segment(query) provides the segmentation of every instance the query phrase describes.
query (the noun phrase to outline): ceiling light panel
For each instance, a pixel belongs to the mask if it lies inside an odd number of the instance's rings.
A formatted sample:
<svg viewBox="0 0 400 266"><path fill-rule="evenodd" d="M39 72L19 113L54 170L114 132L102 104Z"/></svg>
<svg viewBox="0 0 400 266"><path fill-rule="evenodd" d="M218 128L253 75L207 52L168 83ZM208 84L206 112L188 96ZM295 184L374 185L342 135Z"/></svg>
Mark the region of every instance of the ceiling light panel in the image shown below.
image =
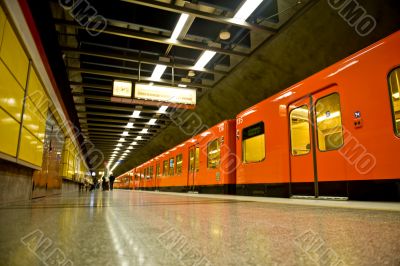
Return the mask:
<svg viewBox="0 0 400 266"><path fill-rule="evenodd" d="M246 21L248 18L263 1L264 0L247 0L241 7L234 16L234 19L242 21Z"/></svg>
<svg viewBox="0 0 400 266"><path fill-rule="evenodd" d="M183 13L180 17L171 36L172 41L173 40L177 40L183 29L190 15Z"/></svg>

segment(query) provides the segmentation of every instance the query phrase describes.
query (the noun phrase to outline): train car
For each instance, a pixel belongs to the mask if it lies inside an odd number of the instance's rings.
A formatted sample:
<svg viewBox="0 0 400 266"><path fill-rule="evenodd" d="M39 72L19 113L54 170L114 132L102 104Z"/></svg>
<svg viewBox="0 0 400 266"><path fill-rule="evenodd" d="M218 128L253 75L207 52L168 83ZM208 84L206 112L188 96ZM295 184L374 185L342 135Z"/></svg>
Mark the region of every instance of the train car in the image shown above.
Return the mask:
<svg viewBox="0 0 400 266"><path fill-rule="evenodd" d="M400 79L400 31L372 45L283 91L238 114L237 119L236 146L238 157L238 166L236 180L238 194L252 195L281 196L340 197L356 199L398 199L400 187L400 174L396 166L399 161L400 143L400 101L399 97Z"/></svg>
<svg viewBox="0 0 400 266"><path fill-rule="evenodd" d="M132 181L131 171L129 171L115 178L114 184L114 188L119 189L129 189L130 185Z"/></svg>
<svg viewBox="0 0 400 266"><path fill-rule="evenodd" d="M177 146L136 168L136 170L145 173L141 176L146 176L149 181L140 183L140 188L146 190L175 191L180 192L193 191L207 193L234 193L235 185L236 167L235 138L235 120L227 120L217 125Z"/></svg>

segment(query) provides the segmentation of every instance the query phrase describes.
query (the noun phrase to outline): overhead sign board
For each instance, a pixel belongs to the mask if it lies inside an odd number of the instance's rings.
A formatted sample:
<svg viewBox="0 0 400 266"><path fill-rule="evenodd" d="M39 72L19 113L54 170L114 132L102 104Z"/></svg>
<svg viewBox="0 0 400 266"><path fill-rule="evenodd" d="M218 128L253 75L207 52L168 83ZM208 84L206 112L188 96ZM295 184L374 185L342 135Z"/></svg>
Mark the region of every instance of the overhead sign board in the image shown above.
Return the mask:
<svg viewBox="0 0 400 266"><path fill-rule="evenodd" d="M135 93L134 97L137 99L141 99L148 100L174 103L183 104L196 105L196 90L194 89L173 87L167 86L154 85L139 83L135 83Z"/></svg>
<svg viewBox="0 0 400 266"><path fill-rule="evenodd" d="M124 97L131 98L132 96L132 82L128 81L118 80L114 80L113 87L113 96L120 97Z"/></svg>

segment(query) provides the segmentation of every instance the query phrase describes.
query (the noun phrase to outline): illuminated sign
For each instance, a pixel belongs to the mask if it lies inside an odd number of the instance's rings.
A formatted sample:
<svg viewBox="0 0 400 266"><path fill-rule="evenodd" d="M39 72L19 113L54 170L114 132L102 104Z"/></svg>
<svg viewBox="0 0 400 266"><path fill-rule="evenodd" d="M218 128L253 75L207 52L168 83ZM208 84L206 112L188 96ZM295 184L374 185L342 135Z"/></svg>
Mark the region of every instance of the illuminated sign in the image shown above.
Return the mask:
<svg viewBox="0 0 400 266"><path fill-rule="evenodd" d="M157 101L174 103L196 105L196 90L194 89L182 88L166 86L154 85L145 84L137 83L135 86L135 98L140 99Z"/></svg>
<svg viewBox="0 0 400 266"><path fill-rule="evenodd" d="M113 96L122 97L132 98L132 84L130 81L114 80L113 87Z"/></svg>

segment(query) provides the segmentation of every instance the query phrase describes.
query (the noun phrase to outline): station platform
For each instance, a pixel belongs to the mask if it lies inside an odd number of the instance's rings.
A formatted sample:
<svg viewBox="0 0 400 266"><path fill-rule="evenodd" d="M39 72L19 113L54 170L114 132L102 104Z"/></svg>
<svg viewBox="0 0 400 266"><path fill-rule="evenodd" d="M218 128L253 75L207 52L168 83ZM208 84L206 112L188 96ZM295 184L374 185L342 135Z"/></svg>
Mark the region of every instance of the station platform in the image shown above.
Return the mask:
<svg viewBox="0 0 400 266"><path fill-rule="evenodd" d="M75 192L23 202L0 205L0 260L2 265L400 265L400 208L398 203L383 203L262 198L133 191L116 190L112 191Z"/></svg>

